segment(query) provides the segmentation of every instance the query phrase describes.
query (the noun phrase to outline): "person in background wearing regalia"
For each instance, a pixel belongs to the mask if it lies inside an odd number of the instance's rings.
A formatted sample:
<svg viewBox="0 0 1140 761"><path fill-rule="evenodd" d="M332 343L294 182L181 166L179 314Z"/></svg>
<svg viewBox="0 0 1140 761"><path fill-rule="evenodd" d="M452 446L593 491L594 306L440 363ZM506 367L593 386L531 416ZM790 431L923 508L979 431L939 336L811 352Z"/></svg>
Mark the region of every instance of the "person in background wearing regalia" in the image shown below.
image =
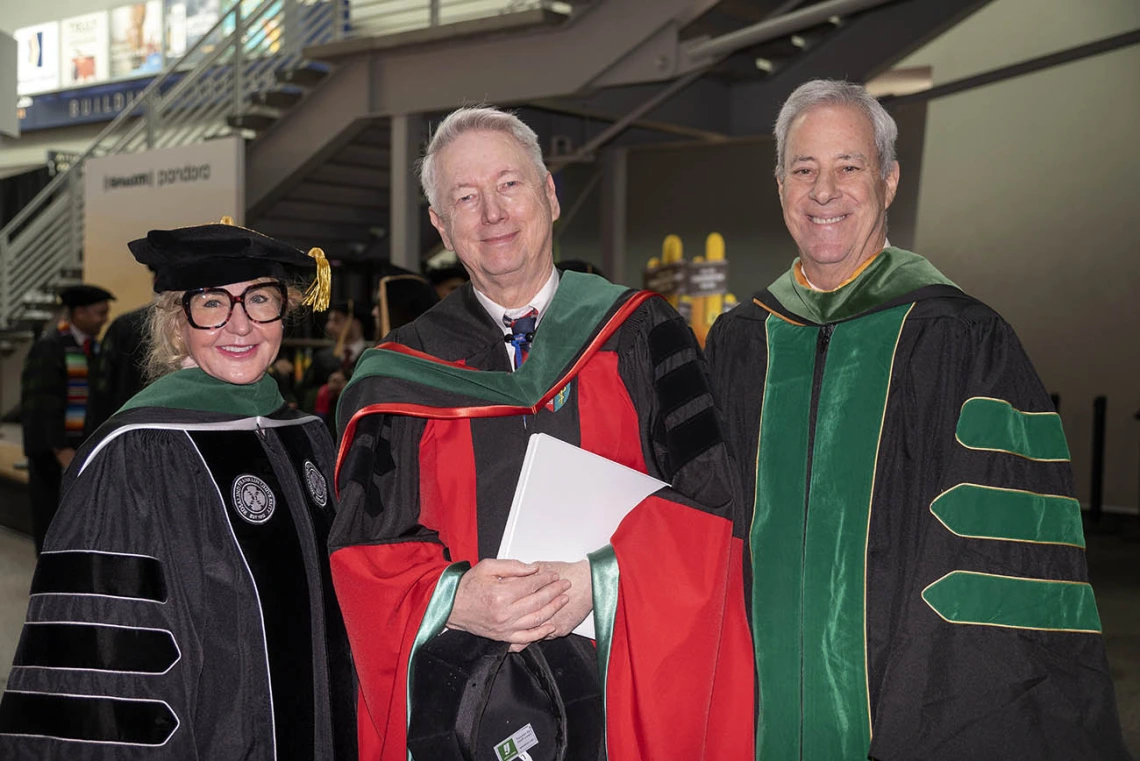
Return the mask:
<svg viewBox="0 0 1140 761"><path fill-rule="evenodd" d="M332 303L327 311L325 327L326 334L335 342L333 347L325 347L314 352L312 361L303 376L297 394L301 409L311 412L315 411L319 392L333 373L339 372L346 378L351 376L352 369L364 350L370 346L368 329L372 324L369 304L346 301Z"/></svg>
<svg viewBox="0 0 1140 761"><path fill-rule="evenodd" d="M300 303L327 306L329 264L318 248L306 254L251 230L218 223L151 233L129 245L134 256L156 273L148 370L156 379L103 425L78 451L64 481L62 501L34 574L28 615L0 706L0 759L98 760L129 757L223 761L284 758L335 761L356 758L354 679L347 641L331 585L326 538L336 509L331 487L334 445L321 421L288 408L266 371L282 343L283 319ZM317 277L304 299L292 283L317 267Z"/></svg>
<svg viewBox="0 0 1140 761"><path fill-rule="evenodd" d="M25 361L21 383L21 403L24 451L28 459L29 487L33 535L37 554L41 551L44 538L59 503L61 477L84 438L89 389L99 350L97 338L108 318L109 302L115 298L110 292L93 285L76 285L63 290L59 297L66 310L66 318L42 336L32 347Z"/></svg>

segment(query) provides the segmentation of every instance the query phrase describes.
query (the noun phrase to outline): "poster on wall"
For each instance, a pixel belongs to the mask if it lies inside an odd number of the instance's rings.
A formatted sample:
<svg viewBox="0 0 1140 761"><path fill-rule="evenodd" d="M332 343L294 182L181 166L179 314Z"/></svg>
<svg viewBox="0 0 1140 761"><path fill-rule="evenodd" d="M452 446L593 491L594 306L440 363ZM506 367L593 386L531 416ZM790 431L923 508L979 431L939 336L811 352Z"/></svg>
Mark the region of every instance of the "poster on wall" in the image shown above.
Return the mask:
<svg viewBox="0 0 1140 761"><path fill-rule="evenodd" d="M254 18L252 16L262 4L263 0L241 0L241 15L246 19L247 33L245 37L244 48L246 52L255 56L259 56L278 53L281 47L283 31L282 27L284 6L283 0L270 4L263 13ZM236 19L232 13L223 23L224 35L231 35L236 27ZM227 9L233 6L228 4Z"/></svg>
<svg viewBox="0 0 1140 761"><path fill-rule="evenodd" d="M17 57L17 90L20 95L32 94L59 89L60 82L59 24L54 22L17 29L14 33L18 48Z"/></svg>
<svg viewBox="0 0 1140 761"><path fill-rule="evenodd" d="M61 84L65 87L77 84L88 84L104 81L109 78L109 52L108 13L105 11L64 19L61 23L60 45L61 57Z"/></svg>
<svg viewBox="0 0 1140 761"><path fill-rule="evenodd" d="M160 72L163 65L162 40L162 0L149 0L116 8L111 11L110 32L110 75L115 78L131 77Z"/></svg>
<svg viewBox="0 0 1140 761"><path fill-rule="evenodd" d="M218 21L221 15L221 0L167 0L166 9L166 53L170 59L177 60L187 53ZM212 49L212 45L198 50L200 55L204 55Z"/></svg>

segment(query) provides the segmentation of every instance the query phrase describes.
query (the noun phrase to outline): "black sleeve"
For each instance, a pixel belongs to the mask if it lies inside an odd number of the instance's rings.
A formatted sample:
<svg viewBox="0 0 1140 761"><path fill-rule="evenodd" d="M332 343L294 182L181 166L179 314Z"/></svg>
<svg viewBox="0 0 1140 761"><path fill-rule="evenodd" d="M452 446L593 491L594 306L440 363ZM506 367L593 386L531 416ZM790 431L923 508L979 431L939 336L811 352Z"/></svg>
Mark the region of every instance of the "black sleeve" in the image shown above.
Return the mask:
<svg viewBox="0 0 1140 761"><path fill-rule="evenodd" d="M439 543L437 532L424 528L419 522L420 482L419 445L426 423L423 419L405 416L367 415L360 420L347 444L342 441L343 455L337 474L339 512L330 537L330 552L351 545L395 543L407 541ZM336 415L341 438L354 414L377 398L370 390L377 379L364 379L346 388L337 404ZM419 349L421 345L410 325L396 330L386 338Z"/></svg>
<svg viewBox="0 0 1140 761"><path fill-rule="evenodd" d="M868 648L886 658L882 685L872 687L874 726L870 755L882 761L909 759L1126 759L1100 626L1087 582L1083 535L1064 438L1049 397L1010 326L979 304L954 317L920 323L916 342L901 341L892 396L907 398L905 409L884 431L884 439L895 436L898 460L881 466L879 473L895 472L876 492L880 524L908 572L904 586L889 600L874 600L881 585L874 576L867 579L869 601L885 615L868 623ZM972 437L968 430L980 412L1009 419L1009 431L1029 422L1019 447ZM1033 499L1060 505L1065 517L1046 511L1028 535L1018 535L1008 521L1038 506ZM1035 598L1016 587L1027 580L1047 589L1085 593L1083 611L1060 597ZM1020 612L1032 605L1039 614L1028 620ZM978 615L981 600L991 615L982 621ZM1059 535L1061 522L1071 527L1068 535ZM978 512L978 504L990 505L990 512Z"/></svg>
<svg viewBox="0 0 1140 761"><path fill-rule="evenodd" d="M0 757L7 759L199 759L203 735L223 734L229 720L210 721L234 710L250 672L224 656L229 645L201 614L207 597L216 610L243 603L219 590L215 580L227 570L209 551L207 538L223 528L217 521L217 492L199 492L204 476L187 445L176 441L178 434L143 431L112 441L79 475L63 499L34 572L27 617L0 707ZM202 510L203 500L212 500L214 511ZM207 661L225 666L207 673Z"/></svg>
<svg viewBox="0 0 1140 761"><path fill-rule="evenodd" d="M338 473L338 512L329 541L331 552L352 545L409 542L439 542L437 533L419 524L419 442L426 423L421 419L404 416L370 415L361 419L344 453Z"/></svg>
<svg viewBox="0 0 1140 761"><path fill-rule="evenodd" d="M641 426L642 448L650 475L672 484L670 499L725 517L732 518L735 477L730 468L725 441L710 387L708 367L691 330L681 317L661 298L648 299L629 319L619 335L619 372L637 411Z"/></svg>
<svg viewBox="0 0 1140 761"><path fill-rule="evenodd" d="M41 339L33 345L25 361L21 381L21 403L24 449L26 453L48 453L68 446L66 434L65 419L67 399L67 379L62 338L53 335Z"/></svg>

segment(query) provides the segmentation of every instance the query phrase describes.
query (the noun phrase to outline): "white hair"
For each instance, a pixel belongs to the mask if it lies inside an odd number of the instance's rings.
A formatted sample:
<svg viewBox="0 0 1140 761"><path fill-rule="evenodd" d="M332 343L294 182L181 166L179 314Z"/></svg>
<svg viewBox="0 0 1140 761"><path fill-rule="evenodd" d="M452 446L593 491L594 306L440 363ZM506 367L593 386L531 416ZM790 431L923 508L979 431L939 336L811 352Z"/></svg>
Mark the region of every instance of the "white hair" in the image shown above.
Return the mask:
<svg viewBox="0 0 1140 761"><path fill-rule="evenodd" d="M780 181L784 179L787 138L792 124L799 115L814 107L829 105L852 106L858 108L866 115L872 126L881 177L886 179L896 158L895 144L899 130L894 120L878 101L862 85L840 80L817 79L806 82L791 93L781 108L774 129L776 140L776 160L775 175Z"/></svg>
<svg viewBox="0 0 1140 761"><path fill-rule="evenodd" d="M513 113L486 106L473 107L463 107L452 112L438 125L432 134L419 165L420 182L430 205L438 210L437 202L438 196L436 159L437 154L465 133L477 131L501 132L510 135L524 150L533 163L540 176L544 178L547 172L537 134Z"/></svg>

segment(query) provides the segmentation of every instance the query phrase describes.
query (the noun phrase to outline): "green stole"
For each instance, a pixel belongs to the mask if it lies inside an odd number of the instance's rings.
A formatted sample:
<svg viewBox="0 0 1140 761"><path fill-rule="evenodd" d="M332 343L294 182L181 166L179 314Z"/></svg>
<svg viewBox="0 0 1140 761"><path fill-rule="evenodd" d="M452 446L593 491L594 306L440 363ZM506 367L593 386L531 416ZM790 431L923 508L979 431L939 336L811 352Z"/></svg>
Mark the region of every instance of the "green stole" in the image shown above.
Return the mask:
<svg viewBox="0 0 1140 761"><path fill-rule="evenodd" d="M832 292L815 292L796 281L793 268L768 288L787 310L817 325L798 325L771 313L765 323L768 353L756 469L756 490L749 545L753 579L751 606L760 699L756 757L818 761L850 761L866 759L871 737L865 630L865 573L875 471L896 346L913 302L874 311L926 285L953 285L920 255L889 247L851 282ZM822 378L817 397L812 397L818 363Z"/></svg>

